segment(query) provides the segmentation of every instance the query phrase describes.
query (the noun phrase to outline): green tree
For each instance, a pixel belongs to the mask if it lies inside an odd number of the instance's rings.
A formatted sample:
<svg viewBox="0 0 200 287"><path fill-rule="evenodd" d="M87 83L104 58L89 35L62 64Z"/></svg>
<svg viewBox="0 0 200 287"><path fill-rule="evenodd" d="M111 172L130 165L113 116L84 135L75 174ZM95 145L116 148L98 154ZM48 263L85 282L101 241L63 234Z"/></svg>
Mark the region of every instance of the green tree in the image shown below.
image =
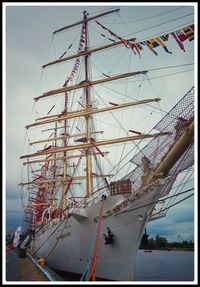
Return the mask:
<svg viewBox="0 0 200 287"><path fill-rule="evenodd" d="M156 249L156 243L154 238L149 238L148 243L149 248L152 249Z"/></svg>
<svg viewBox="0 0 200 287"><path fill-rule="evenodd" d="M157 234L155 237L155 244L157 249L164 248L168 248L169 246L169 244L166 238L162 237L161 237Z"/></svg>

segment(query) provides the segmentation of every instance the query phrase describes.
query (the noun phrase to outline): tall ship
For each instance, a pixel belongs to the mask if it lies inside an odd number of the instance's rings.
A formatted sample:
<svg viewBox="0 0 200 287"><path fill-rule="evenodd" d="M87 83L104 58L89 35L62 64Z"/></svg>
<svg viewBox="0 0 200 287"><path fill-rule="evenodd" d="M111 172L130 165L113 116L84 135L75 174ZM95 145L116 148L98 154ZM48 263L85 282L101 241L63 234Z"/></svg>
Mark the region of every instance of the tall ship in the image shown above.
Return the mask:
<svg viewBox="0 0 200 287"><path fill-rule="evenodd" d="M179 46L181 53L186 42L192 46L194 37L194 24L149 39L139 40L122 36L103 22L106 16L116 13L120 13L119 8L91 16L85 10L81 20L54 31L53 36L69 32L75 28L79 29L80 33L73 43L68 43L58 58L47 63L42 66L43 72L50 71L58 66L62 69L62 86L51 88L55 76L50 76L47 91L34 98L36 119L26 126L28 144L27 152L20 156L25 173L20 184L23 194L23 202L30 246L32 256L43 259L49 267L84 281L100 280L123 281L131 281L135 279L135 267L138 248L147 223L165 216L168 209L161 203L165 203L179 175L185 173L194 166L194 86L190 86L181 99L163 116L160 104L162 97L151 97L141 92L145 80L150 81L148 77L149 69L135 69L126 55L137 58L147 54L162 62L162 56L158 56L160 49L170 55L170 41ZM96 45L90 41L90 23L92 23L99 38L104 41L103 45ZM156 116L151 127L147 132L142 122L145 118L147 123L154 112ZM124 59L117 58L119 49L123 50ZM95 64L96 59L102 64L100 70ZM71 52L76 43L77 47Z"/></svg>

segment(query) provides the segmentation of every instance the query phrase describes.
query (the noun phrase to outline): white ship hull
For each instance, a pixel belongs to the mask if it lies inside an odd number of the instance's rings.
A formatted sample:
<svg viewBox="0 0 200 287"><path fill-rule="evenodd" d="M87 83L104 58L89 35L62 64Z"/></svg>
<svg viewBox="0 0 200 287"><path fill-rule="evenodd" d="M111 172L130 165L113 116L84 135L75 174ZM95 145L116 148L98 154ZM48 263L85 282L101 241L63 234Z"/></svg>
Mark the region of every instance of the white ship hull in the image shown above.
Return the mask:
<svg viewBox="0 0 200 287"><path fill-rule="evenodd" d="M159 184L151 187L147 193L133 201L129 206L114 214L103 219L99 247L96 270L96 277L101 279L123 281L130 281L134 280L134 272L137 252L143 232L145 226L149 219L155 201L159 198L163 185ZM41 258L47 257L46 262L48 266L56 270L70 273L82 275L86 268L93 237L95 233L96 225L94 218L99 215L102 200L97 203L84 209L85 214L87 214L89 218L79 217L73 214L58 227L59 222L42 233L37 234L32 244L32 250L35 251L37 250L36 255ZM123 195L115 195L107 198L104 202L104 211L109 210L126 199ZM106 227L109 227L114 235L114 243L105 245L105 241L103 233L106 233ZM137 207L142 206L141 209Z"/></svg>

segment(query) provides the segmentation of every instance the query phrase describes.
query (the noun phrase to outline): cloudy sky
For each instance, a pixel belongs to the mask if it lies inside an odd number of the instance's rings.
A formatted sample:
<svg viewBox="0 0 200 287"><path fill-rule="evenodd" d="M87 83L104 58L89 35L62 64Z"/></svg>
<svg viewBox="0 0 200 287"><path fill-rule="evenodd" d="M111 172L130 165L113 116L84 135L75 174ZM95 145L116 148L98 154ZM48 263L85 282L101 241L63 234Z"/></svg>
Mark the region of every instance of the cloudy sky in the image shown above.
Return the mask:
<svg viewBox="0 0 200 287"><path fill-rule="evenodd" d="M4 99L4 157L4 209L6 216L6 227L13 230L22 223L23 216L21 212L21 196L18 184L21 180L22 169L19 158L25 152L25 126L30 123L33 109L33 98L50 89L60 87L63 82L62 75L55 84L45 82L41 83L41 66L48 61L53 59L52 36L52 32L59 28L80 20L85 9L92 15L117 7L119 4L108 6L104 4L94 4L89 6L81 4L74 6L60 6L56 3L50 4L24 3L20 5L15 3L4 6L4 78L5 82ZM125 37L134 36L141 41L162 33L171 32L195 22L194 7L190 4L151 4L141 5L120 6L120 15L117 19L112 16L105 18L105 25L111 28L114 20L117 27L118 34ZM192 197L168 211L167 217L148 224L147 233L151 236L158 234L167 237L169 241L176 240L179 233L185 240L194 240L194 198ZM162 98L162 109L168 111L194 84L194 75L193 66L170 71L177 73L176 77L171 83L168 77L163 90L163 83L157 80L151 82L153 94ZM173 52L172 56L162 51L162 56L156 57L150 53L144 53L142 63L145 68L194 63L194 42L185 43L186 53L182 52L176 43L169 47ZM63 51L63 42L68 47L77 30L72 31L68 42L66 37L61 36L57 38L58 43L56 47L57 58ZM195 184L190 183L189 188ZM183 71L187 72L177 74ZM54 78L53 74L50 79ZM102 65L106 65L105 61Z"/></svg>

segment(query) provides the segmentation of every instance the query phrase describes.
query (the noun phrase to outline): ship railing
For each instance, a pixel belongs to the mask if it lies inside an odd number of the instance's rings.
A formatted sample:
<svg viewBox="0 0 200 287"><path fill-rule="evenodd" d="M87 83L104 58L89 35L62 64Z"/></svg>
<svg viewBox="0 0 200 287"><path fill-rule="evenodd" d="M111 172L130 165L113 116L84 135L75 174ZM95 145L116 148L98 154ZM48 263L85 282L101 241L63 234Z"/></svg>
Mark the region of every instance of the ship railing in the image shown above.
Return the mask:
<svg viewBox="0 0 200 287"><path fill-rule="evenodd" d="M86 199L85 205L88 206L92 206L93 205L99 201L100 201L101 197L98 195L99 196L94 196L90 198L87 200Z"/></svg>
<svg viewBox="0 0 200 287"><path fill-rule="evenodd" d="M109 192L106 190L102 191L98 191L98 193L94 193L89 197L86 198L85 203L85 207L93 205L100 201L101 201L103 196L107 197L109 196Z"/></svg>

